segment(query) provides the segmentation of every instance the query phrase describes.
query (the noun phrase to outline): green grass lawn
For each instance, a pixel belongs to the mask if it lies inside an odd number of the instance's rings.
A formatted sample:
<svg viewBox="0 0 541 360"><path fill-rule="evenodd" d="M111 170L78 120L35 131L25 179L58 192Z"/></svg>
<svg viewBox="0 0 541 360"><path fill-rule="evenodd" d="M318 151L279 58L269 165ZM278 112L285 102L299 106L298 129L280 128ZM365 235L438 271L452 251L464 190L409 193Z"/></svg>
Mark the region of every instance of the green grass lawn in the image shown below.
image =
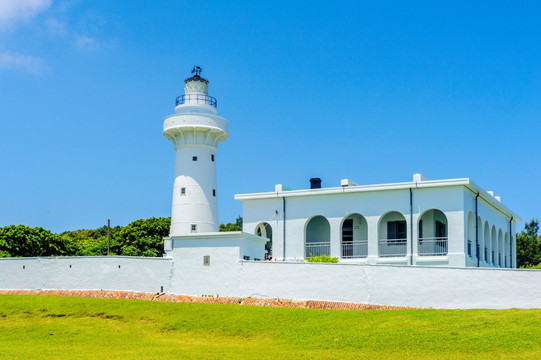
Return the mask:
<svg viewBox="0 0 541 360"><path fill-rule="evenodd" d="M395 359L408 358L419 359L496 358L541 359L541 310L393 310L349 311L259 307L228 305L174 303L86 298L65 298L53 296L28 296L0 295L0 358L5 359L278 359Z"/></svg>

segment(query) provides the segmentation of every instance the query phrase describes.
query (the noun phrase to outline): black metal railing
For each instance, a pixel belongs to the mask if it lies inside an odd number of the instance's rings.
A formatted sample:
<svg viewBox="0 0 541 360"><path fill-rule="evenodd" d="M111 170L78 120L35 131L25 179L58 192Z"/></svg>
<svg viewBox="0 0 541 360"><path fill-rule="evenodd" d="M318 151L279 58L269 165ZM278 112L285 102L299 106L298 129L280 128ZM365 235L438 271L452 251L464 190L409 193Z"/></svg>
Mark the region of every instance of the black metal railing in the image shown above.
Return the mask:
<svg viewBox="0 0 541 360"><path fill-rule="evenodd" d="M187 95L182 95L177 97L176 100L176 106L183 104L207 104L216 108L217 108L217 101L214 97L202 94L185 94Z"/></svg>

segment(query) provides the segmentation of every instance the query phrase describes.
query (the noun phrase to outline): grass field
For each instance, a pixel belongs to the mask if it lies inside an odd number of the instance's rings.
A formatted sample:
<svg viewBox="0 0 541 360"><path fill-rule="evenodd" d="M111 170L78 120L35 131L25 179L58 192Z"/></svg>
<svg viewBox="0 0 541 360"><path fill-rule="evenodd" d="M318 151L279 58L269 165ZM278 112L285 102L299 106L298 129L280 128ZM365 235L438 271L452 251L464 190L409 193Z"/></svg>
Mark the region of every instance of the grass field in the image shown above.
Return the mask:
<svg viewBox="0 0 541 360"><path fill-rule="evenodd" d="M541 359L541 310L393 310L349 311L259 307L228 305L150 302L146 301L85 298L65 298L53 296L30 296L0 295L0 358L7 359L284 359L364 359L455 359L459 358L492 359L498 358Z"/></svg>

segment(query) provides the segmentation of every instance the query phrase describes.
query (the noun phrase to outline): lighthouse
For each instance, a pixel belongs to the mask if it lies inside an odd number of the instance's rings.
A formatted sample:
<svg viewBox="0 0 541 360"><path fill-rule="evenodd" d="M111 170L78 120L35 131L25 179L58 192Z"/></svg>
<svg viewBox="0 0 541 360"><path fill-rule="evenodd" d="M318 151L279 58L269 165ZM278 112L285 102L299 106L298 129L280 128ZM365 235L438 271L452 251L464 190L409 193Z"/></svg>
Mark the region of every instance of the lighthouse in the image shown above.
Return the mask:
<svg viewBox="0 0 541 360"><path fill-rule="evenodd" d="M163 123L163 135L173 143L176 154L175 161L175 170L172 201L170 236L192 235L196 233L210 233L218 231L217 183L216 169L217 153L218 145L228 138L228 123L226 119L217 115L217 102L215 98L208 95L208 89L209 81L201 76L201 69L198 65L192 69L192 76L184 80L184 94L176 98L175 114L165 117Z"/></svg>

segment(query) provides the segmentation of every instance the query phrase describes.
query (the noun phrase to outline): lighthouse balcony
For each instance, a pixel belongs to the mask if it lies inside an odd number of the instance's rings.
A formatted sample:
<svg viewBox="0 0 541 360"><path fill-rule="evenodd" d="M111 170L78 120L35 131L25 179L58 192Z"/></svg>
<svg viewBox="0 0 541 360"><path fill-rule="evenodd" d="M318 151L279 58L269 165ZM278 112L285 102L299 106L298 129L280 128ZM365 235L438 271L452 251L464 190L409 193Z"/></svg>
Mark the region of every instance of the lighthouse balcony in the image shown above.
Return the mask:
<svg viewBox="0 0 541 360"><path fill-rule="evenodd" d="M176 98L176 106L182 105L185 104L203 104L212 106L216 108L217 108L217 101L214 97L203 94L184 94L186 95L181 95Z"/></svg>

